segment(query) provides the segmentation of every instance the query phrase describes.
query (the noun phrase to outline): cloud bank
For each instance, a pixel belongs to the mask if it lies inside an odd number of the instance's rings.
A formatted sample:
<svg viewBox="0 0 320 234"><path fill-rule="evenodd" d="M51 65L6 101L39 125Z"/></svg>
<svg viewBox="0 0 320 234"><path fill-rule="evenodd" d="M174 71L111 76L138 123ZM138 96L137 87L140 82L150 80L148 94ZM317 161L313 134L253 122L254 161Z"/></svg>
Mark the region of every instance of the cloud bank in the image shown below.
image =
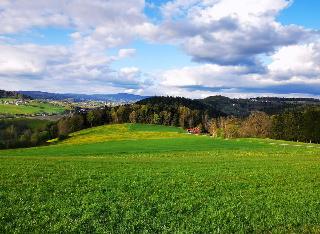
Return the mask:
<svg viewBox="0 0 320 234"><path fill-rule="evenodd" d="M151 4L141 0L108 1L104 0L49 0L45 1L25 0L14 1L4 0L0 2L0 80L1 87L14 90L21 89L66 92L99 93L104 92L132 92L150 95L159 94L181 95L194 97L207 96L213 94L225 94L231 96L255 95L302 96L320 96L320 42L319 31L296 25L283 25L276 19L281 12L292 5L295 1L279 0L244 0L240 1L230 0L173 0L158 4ZM136 39L144 42L177 46L193 60L192 65L147 73L143 71L144 67L128 65L115 69L113 63L130 58L134 59L139 50L130 46ZM35 42L22 42L16 39L25 34L34 34L33 29L45 29L56 28L69 30L70 44L53 44L45 45ZM145 13L151 5L160 14L156 21Z"/></svg>

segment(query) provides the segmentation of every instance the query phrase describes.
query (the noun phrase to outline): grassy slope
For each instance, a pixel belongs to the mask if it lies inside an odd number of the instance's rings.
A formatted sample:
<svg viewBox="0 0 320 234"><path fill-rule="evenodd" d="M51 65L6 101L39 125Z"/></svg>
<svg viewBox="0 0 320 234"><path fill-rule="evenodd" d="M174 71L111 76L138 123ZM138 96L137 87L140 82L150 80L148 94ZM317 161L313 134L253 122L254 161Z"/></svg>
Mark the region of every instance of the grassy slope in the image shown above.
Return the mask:
<svg viewBox="0 0 320 234"><path fill-rule="evenodd" d="M268 140L246 139L228 141L201 136L192 136L181 133L181 129L140 125L115 125L80 131L67 141L53 146L19 150L0 151L0 232L11 230L22 231L53 231L140 232L144 231L155 232L187 231L192 232L233 232L237 231L280 232L320 232L320 202L320 149L315 145L295 147L296 143L286 143ZM95 139L101 139L100 143L91 143ZM103 134L111 137L102 139Z"/></svg>
<svg viewBox="0 0 320 234"><path fill-rule="evenodd" d="M33 101L27 105L18 105L20 106L5 104L0 104L0 114L8 114L15 115L19 114L28 115L40 113L45 113L49 114L56 113L61 113L65 110L63 107L59 106L55 106L49 103L40 103L36 101Z"/></svg>

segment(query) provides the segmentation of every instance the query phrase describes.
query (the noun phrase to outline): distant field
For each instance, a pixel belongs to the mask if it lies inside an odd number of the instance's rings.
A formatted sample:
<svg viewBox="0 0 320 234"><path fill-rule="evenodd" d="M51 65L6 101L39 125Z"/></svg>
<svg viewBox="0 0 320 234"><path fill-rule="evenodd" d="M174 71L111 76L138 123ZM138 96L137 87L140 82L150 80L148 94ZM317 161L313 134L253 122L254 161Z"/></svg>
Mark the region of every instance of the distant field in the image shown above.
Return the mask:
<svg viewBox="0 0 320 234"><path fill-rule="evenodd" d="M45 113L49 114L56 113L60 113L64 112L65 108L61 106L56 106L52 104L48 103L42 103L35 101L31 101L33 102L26 104L28 105L17 105L19 106L12 104L0 104L0 114L13 115L28 115ZM12 101L15 99L2 99L0 100Z"/></svg>
<svg viewBox="0 0 320 234"><path fill-rule="evenodd" d="M293 143L280 141L253 139L230 140L216 139L206 136L195 136L186 134L182 129L152 125L125 124L105 126L84 130L73 134L69 139L48 147L0 151L0 233L9 232L112 232L116 233L165 232L211 233L215 232L230 233L235 232L320 233L320 145Z"/></svg>

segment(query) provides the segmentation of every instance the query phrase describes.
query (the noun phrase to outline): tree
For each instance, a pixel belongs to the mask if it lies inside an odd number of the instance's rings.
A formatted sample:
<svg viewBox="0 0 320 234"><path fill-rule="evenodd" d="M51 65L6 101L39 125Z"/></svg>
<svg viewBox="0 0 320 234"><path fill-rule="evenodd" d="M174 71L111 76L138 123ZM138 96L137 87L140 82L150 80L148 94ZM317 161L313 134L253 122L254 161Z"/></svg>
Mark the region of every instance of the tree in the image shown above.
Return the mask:
<svg viewBox="0 0 320 234"><path fill-rule="evenodd" d="M216 137L220 136L219 135L219 129L218 120L216 119L212 119L210 122L209 132L211 136Z"/></svg>
<svg viewBox="0 0 320 234"><path fill-rule="evenodd" d="M156 113L154 113L153 116L152 123L155 124L159 124L160 122L160 118L158 114Z"/></svg>
<svg viewBox="0 0 320 234"><path fill-rule="evenodd" d="M84 119L82 115L76 114L71 117L70 117L69 121L70 129L71 132L79 131L79 130L83 129L84 125Z"/></svg>
<svg viewBox="0 0 320 234"><path fill-rule="evenodd" d="M160 115L162 118L163 119L162 124L165 125L170 125L171 123L171 112L166 111L162 111L161 110Z"/></svg>
<svg viewBox="0 0 320 234"><path fill-rule="evenodd" d="M93 110L91 110L88 112L86 117L88 122L91 127L98 125L102 123L102 118L103 116L101 111L97 109Z"/></svg>
<svg viewBox="0 0 320 234"><path fill-rule="evenodd" d="M36 132L32 134L30 140L30 142L32 146L36 146L39 142L39 136L37 132Z"/></svg>
<svg viewBox="0 0 320 234"><path fill-rule="evenodd" d="M20 135L19 140L19 144L23 147L28 146L30 143L32 133L30 129L28 129L24 131L23 134Z"/></svg>
<svg viewBox="0 0 320 234"><path fill-rule="evenodd" d="M67 116L66 118L62 118L61 121L60 119L57 125L58 131L58 136L61 137L67 136L71 131L70 130L69 122Z"/></svg>
<svg viewBox="0 0 320 234"><path fill-rule="evenodd" d="M237 118L233 117L228 117L224 122L224 136L227 138L236 138L240 136L240 129L241 123Z"/></svg>
<svg viewBox="0 0 320 234"><path fill-rule="evenodd" d="M125 106L119 106L116 112L117 118L117 123L125 123L129 121L129 112L127 107Z"/></svg>
<svg viewBox="0 0 320 234"><path fill-rule="evenodd" d="M132 111L129 116L129 121L132 123L136 123L137 121L137 115L136 111Z"/></svg>
<svg viewBox="0 0 320 234"><path fill-rule="evenodd" d="M191 112L189 108L182 106L180 107L179 108L179 126L183 128L188 128L189 126L189 120L188 122L190 115Z"/></svg>
<svg viewBox="0 0 320 234"><path fill-rule="evenodd" d="M259 137L263 138L270 137L271 135L271 131L272 123L271 119L268 115L263 112L252 112L249 117L244 120L241 125L241 127L240 134L244 137Z"/></svg>

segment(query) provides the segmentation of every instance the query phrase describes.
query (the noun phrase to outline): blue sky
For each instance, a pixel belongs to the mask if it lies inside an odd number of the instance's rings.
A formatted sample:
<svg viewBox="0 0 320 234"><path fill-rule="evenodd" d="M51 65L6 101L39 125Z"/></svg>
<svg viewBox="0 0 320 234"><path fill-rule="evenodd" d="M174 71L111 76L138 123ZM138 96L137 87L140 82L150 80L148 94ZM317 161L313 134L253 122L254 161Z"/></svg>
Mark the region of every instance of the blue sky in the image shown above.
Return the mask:
<svg viewBox="0 0 320 234"><path fill-rule="evenodd" d="M286 0L263 0L258 4L252 0L244 0L243 5L235 0L204 1L196 0L149 0L145 2L141 0L124 0L120 2L113 2L102 0L85 0L57 1L50 0L41 3L31 0L27 3L11 0L0 4L0 24L4 26L0 30L0 46L3 52L0 56L0 84L3 88L13 90L38 90L58 92L97 93L109 93L126 92L140 94L176 95L180 96L201 97L220 94L230 96L320 96L320 73L319 51L320 45L320 18L317 14L320 10L320 1L312 0L295 0L290 2Z"/></svg>
<svg viewBox="0 0 320 234"><path fill-rule="evenodd" d="M304 26L310 28L320 29L320 19L319 15L320 7L320 1L316 0L295 0L291 6L283 11L280 15L278 19L279 19L279 21L285 24L296 24Z"/></svg>

